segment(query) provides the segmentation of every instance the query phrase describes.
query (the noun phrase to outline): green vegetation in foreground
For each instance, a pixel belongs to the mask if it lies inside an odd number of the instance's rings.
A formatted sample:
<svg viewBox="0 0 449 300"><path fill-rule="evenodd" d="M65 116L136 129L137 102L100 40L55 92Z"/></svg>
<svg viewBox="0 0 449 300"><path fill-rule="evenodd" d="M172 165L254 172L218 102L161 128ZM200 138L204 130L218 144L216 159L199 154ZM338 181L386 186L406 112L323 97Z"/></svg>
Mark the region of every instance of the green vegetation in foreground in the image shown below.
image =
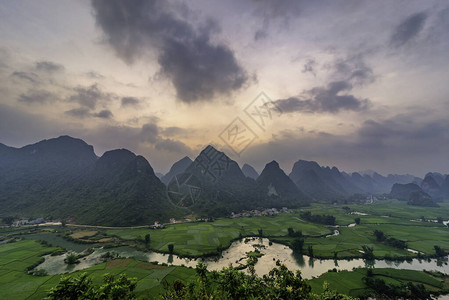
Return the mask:
<svg viewBox="0 0 449 300"><path fill-rule="evenodd" d="M198 256L210 254L214 255L218 254L219 250L229 247L232 241L245 236L258 236L261 228L264 237L278 237L288 235L288 228L291 227L296 231L300 231L307 236L320 236L331 233L329 229L322 225L309 223L300 219L298 214L281 214L275 217L259 217L232 219L219 219L213 222L191 223L184 223L168 225L167 228L159 230L139 229L110 229L105 232L126 240L142 239L149 232L151 236L150 249L162 252L167 252L168 244L174 244L174 253L181 255Z"/></svg>
<svg viewBox="0 0 449 300"><path fill-rule="evenodd" d="M27 268L37 263L41 260L41 255L57 250L59 248L46 247L35 241L29 240L22 241L0 245L0 299L42 299L47 295L49 290L57 285L63 275L41 276L35 276L27 274ZM119 259L99 264L79 272L70 273L69 277L78 276L83 273L87 273L95 285L102 283L105 274L117 275L121 274L138 279L135 290L137 296L147 295L157 297L161 292L163 288L161 282L166 281L170 283L176 280L180 280L184 282L189 282L194 278L195 270L189 268L181 267L156 265L131 259Z"/></svg>
<svg viewBox="0 0 449 300"><path fill-rule="evenodd" d="M441 294L449 293L449 277L440 273L435 272L408 270L385 268L373 269L359 268L351 271L328 272L317 278L312 279L308 281L314 293L319 293L323 292L323 284L326 282L331 289L341 293L355 297L364 297L382 292L382 289L373 289L366 285L366 278L380 280L384 281L386 285L394 285L398 291L406 292L410 292L410 287L406 287L411 283L416 287L422 284L426 291L436 295ZM407 299L424 299L415 295L417 298L413 298L413 296L408 296Z"/></svg>

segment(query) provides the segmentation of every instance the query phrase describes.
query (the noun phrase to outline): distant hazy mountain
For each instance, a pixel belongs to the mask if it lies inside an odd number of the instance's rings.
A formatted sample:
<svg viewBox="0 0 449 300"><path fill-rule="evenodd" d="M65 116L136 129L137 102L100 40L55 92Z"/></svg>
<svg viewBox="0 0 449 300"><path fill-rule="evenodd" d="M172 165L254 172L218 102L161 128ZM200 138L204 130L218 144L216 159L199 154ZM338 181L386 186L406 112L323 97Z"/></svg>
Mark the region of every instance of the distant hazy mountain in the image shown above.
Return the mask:
<svg viewBox="0 0 449 300"><path fill-rule="evenodd" d="M294 165L289 177L304 194L318 201L326 201L342 199L358 192L362 192L362 190L357 188L351 181L349 177L343 174L336 168L322 167L313 161L298 160Z"/></svg>
<svg viewBox="0 0 449 300"><path fill-rule="evenodd" d="M161 178L161 181L165 183L166 184L168 184L173 177L182 173L184 173L187 168L192 164L192 160L188 157L186 156L173 164L168 173Z"/></svg>
<svg viewBox="0 0 449 300"><path fill-rule="evenodd" d="M420 186L421 186L422 190L431 196L435 200L440 201L449 200L449 182L448 175L443 175L439 173L434 172L430 172L426 174L426 175Z"/></svg>
<svg viewBox="0 0 449 300"><path fill-rule="evenodd" d="M155 172L155 174L160 180L164 175L164 174L159 172Z"/></svg>
<svg viewBox="0 0 449 300"><path fill-rule="evenodd" d="M255 180L257 179L259 175L257 171L250 165L245 163L242 168L242 171L245 176L251 178Z"/></svg>
<svg viewBox="0 0 449 300"><path fill-rule="evenodd" d="M390 197L400 200L405 201L410 205L419 206L423 206L434 207L439 206L433 200L431 196L422 190L417 184L413 183L407 184L394 184L390 193Z"/></svg>
<svg viewBox="0 0 449 300"><path fill-rule="evenodd" d="M404 201L408 201L412 193L417 192L423 192L423 191L418 185L414 183L402 184L398 183L394 184L389 195L392 199L393 198Z"/></svg>
<svg viewBox="0 0 449 300"><path fill-rule="evenodd" d="M11 215L22 217L37 217L68 218L73 221L85 224L112 225L118 226L140 224L147 224L156 220L166 220L182 214L168 202L165 195L165 187L155 175L147 160L125 149L107 151L99 160L93 151L93 147L81 140L63 136L20 148L0 147L0 212L2 216Z"/></svg>

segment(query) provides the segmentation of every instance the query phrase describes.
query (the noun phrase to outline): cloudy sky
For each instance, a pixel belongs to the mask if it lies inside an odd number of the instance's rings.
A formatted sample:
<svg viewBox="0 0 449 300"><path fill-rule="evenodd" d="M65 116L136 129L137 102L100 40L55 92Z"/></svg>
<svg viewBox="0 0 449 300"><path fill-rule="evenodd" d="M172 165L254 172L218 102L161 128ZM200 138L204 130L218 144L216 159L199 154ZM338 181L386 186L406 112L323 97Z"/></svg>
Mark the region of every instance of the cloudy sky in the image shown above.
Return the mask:
<svg viewBox="0 0 449 300"><path fill-rule="evenodd" d="M146 157L156 171L166 173L173 162L187 155L193 158L208 144L215 145L241 164L250 163L260 171L268 161L277 160L288 174L297 159L314 160L323 165L334 165L345 171L373 169L382 173L410 173L421 176L430 171L449 173L449 3L445 1L373 1L203 0L176 1L62 0L0 0L0 143L17 147L65 134L80 138L94 146L97 156L115 148L127 148Z"/></svg>

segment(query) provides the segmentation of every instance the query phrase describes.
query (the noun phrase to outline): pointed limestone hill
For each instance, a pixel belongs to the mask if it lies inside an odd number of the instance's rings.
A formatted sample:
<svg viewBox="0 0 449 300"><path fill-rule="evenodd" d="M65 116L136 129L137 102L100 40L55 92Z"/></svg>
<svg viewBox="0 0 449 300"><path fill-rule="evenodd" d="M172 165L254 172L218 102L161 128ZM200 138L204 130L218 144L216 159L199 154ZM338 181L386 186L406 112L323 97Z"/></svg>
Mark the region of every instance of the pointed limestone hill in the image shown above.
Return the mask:
<svg viewBox="0 0 449 300"><path fill-rule="evenodd" d="M403 184L395 183L397 184L394 184L391 191L389 195L392 199L393 198L403 201L407 201L409 200L412 193L424 193L424 192L418 185L413 183Z"/></svg>
<svg viewBox="0 0 449 300"><path fill-rule="evenodd" d="M299 196L300 194L299 190L296 186L291 180L284 172L276 161L272 161L266 165L262 172L256 181L259 186L264 190L268 196L277 196L281 197L290 196Z"/></svg>
<svg viewBox="0 0 449 300"><path fill-rule="evenodd" d="M298 160L294 165L289 177L304 194L318 201L332 201L341 199L347 197L358 190L339 171L337 168L322 167L317 163L313 161Z"/></svg>
<svg viewBox="0 0 449 300"><path fill-rule="evenodd" d="M245 163L242 167L242 171L246 177L247 177L251 178L255 180L257 179L259 175L257 171L250 165Z"/></svg>
<svg viewBox="0 0 449 300"><path fill-rule="evenodd" d="M0 201L1 207L0 216L15 215L22 217L39 216L57 218L69 218L73 221L82 224L109 225L118 226L148 224L156 220L163 221L182 215L166 200L164 184L155 176L152 168L146 159L125 149L112 150L105 153L99 159L95 154L92 147L81 140L66 136L47 140L20 148L0 146Z"/></svg>
<svg viewBox="0 0 449 300"><path fill-rule="evenodd" d="M237 163L222 152L209 145L203 149L190 166L186 169L185 173L192 177L198 184L201 191L201 196L196 200L192 210L197 212L214 216L225 216L238 211L253 209L264 204L261 200L262 194L254 180L245 176Z"/></svg>
<svg viewBox="0 0 449 300"><path fill-rule="evenodd" d="M168 173L161 178L161 181L167 185L174 176L184 173L188 167L192 164L192 160L189 157L185 156L185 157L174 163L170 169Z"/></svg>

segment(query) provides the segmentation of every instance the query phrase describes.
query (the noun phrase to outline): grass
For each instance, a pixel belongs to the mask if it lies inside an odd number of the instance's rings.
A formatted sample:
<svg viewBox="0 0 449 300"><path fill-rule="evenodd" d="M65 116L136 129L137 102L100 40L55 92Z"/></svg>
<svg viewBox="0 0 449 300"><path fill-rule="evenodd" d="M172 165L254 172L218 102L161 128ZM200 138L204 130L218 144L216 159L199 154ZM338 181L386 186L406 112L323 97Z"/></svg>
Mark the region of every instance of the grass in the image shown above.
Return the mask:
<svg viewBox="0 0 449 300"><path fill-rule="evenodd" d="M154 250L164 252L168 252L168 244L174 244L174 253L182 255L195 256L199 256L207 254L215 254L218 247L225 248L229 247L232 241L239 238L239 236L257 236L259 228L263 230L263 235L267 237L277 237L287 235L288 228L291 227L296 231L301 229L304 235L317 236L327 234L331 231L323 225L309 223L299 219L298 214L282 214L276 217L258 217L235 219L221 219L208 223L185 223L168 225L167 228L159 230L141 229L109 229L105 233L127 240L133 240L139 237L143 238L146 234L150 234L151 238L150 247Z"/></svg>
<svg viewBox="0 0 449 300"><path fill-rule="evenodd" d="M57 249L52 247L46 247L35 241L31 240L24 240L19 242L4 244L0 244L0 299L43 299L51 288L57 285L60 279L61 275L44 276L39 277L27 274L26 268L40 260L42 255ZM144 296L156 299L163 289L162 283L165 281L171 283L176 280L187 282L194 279L195 274L195 270L186 267L162 266L130 259L119 259L99 264L82 271L71 273L71 276L76 276L84 272L88 273L93 282L99 284L102 282L104 275L108 273L117 275L123 273L130 277L138 278L136 292L137 296Z"/></svg>
<svg viewBox="0 0 449 300"><path fill-rule="evenodd" d="M328 272L317 278L312 279L307 282L312 286L312 291L316 293L321 293L323 290L323 286L324 282L327 282L330 288L344 294L352 296L359 297L367 294L368 289L363 281L363 277L365 277L368 269L361 268L351 271ZM379 278L390 284L400 285L409 282L416 284L422 284L429 290L435 292L444 291L448 291L449 287L449 284L447 280L448 276L443 276L437 273L411 270L405 270L386 268L381 268L377 269L372 269L374 278Z"/></svg>

